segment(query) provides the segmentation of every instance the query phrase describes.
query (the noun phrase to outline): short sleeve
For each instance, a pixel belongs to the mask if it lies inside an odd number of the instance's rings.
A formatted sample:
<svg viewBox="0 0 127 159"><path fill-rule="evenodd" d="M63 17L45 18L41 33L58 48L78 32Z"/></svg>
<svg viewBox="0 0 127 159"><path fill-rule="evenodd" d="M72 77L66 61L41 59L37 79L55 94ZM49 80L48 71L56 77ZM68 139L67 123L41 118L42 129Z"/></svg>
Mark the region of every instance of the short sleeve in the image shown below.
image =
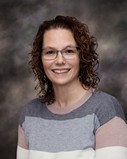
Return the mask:
<svg viewBox="0 0 127 159"><path fill-rule="evenodd" d="M19 124L22 128L24 121L25 123L25 118L29 116L32 116L35 112L36 114L36 109L38 105L38 102L40 104L38 99L34 99L32 100L27 103L25 103L27 104L23 106L20 111L19 118Z"/></svg>
<svg viewBox="0 0 127 159"><path fill-rule="evenodd" d="M122 119L126 122L125 116L123 111L122 107L116 98L110 95L104 95L101 100L101 102L100 102L98 107L96 111L96 115L98 119L100 126L101 126L109 121L115 117L118 117Z"/></svg>
<svg viewBox="0 0 127 159"><path fill-rule="evenodd" d="M100 105L98 108L96 112L96 115L100 124L100 125L96 131L95 137L96 139L96 148L97 159L104 158L105 159L113 158L110 156L114 155L113 159L114 158L116 158L121 159L123 156L123 159L127 157L127 126L125 116L122 107L116 98L113 97L109 95L104 95L101 102L100 101ZM107 153L107 154L105 153L106 151Z"/></svg>
<svg viewBox="0 0 127 159"><path fill-rule="evenodd" d="M22 128L22 125L25 120L25 115L27 110L25 109L27 109L25 105L24 107L21 108L19 116L19 124Z"/></svg>

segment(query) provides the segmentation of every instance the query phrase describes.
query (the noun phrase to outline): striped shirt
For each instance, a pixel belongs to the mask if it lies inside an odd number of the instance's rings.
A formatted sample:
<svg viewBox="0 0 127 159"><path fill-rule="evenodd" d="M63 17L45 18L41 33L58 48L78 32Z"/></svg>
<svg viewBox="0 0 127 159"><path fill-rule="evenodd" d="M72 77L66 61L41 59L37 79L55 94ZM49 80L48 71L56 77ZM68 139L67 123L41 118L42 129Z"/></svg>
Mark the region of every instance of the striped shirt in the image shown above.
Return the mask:
<svg viewBox="0 0 127 159"><path fill-rule="evenodd" d="M70 112L63 114L58 114L51 112L45 104L39 101L39 99L35 99L29 102L22 110L20 115L19 124L19 131L17 153L17 159L96 159L114 159L127 159L127 127L124 114L121 106L115 97L103 92L99 91L95 91L89 99L85 102L79 102L79 106Z"/></svg>

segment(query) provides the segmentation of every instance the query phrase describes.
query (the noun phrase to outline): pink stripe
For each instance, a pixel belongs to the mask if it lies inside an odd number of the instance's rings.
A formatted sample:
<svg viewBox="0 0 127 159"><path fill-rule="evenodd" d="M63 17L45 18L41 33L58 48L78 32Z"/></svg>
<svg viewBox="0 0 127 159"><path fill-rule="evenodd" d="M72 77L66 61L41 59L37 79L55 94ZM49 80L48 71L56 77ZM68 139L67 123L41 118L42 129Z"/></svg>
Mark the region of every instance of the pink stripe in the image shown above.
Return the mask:
<svg viewBox="0 0 127 159"><path fill-rule="evenodd" d="M103 147L116 146L120 146L127 147L127 125L122 119L118 117L114 117L114 118L99 128L96 133L96 149L103 148Z"/></svg>

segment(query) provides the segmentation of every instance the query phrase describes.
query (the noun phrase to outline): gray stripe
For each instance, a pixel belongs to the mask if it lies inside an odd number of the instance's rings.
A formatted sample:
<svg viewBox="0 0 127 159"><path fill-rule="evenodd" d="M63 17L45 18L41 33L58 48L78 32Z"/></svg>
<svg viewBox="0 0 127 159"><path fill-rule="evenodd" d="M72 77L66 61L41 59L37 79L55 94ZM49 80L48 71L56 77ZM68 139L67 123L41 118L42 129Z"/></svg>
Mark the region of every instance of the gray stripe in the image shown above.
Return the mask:
<svg viewBox="0 0 127 159"><path fill-rule="evenodd" d="M25 121L23 125L23 128L25 128L25 132L27 137L27 140L29 140L29 149L34 150L42 151L55 152L63 151L80 150L85 149L90 147L94 148L95 144L94 141L95 141L94 136L95 123L96 123L96 127L99 127L99 123L95 115L93 114L91 115L87 115L86 117L78 118L67 120L60 121L56 120L49 120L33 117L26 117Z"/></svg>
<svg viewBox="0 0 127 159"><path fill-rule="evenodd" d="M60 115L54 114L49 111L48 110L46 106L37 99L35 99L28 103L24 108L20 116L20 120L19 122L21 126L25 119L25 116L38 117L50 120L54 119L55 120L65 120L69 119L78 118L85 116L89 114L96 114L101 124L101 125L105 123L109 120L116 116L120 117L125 120L125 117L122 109L118 101L113 97L112 96L102 92L94 92L92 96L92 98L91 96L87 102L86 102L81 106L70 113L64 115Z"/></svg>

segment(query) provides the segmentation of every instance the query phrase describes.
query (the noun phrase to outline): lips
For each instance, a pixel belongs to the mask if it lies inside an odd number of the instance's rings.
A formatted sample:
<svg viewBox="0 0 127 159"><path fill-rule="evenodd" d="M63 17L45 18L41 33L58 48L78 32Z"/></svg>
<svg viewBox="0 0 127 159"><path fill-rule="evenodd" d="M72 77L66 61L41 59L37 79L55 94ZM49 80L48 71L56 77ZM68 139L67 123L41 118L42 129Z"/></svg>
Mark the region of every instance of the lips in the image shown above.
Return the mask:
<svg viewBox="0 0 127 159"><path fill-rule="evenodd" d="M70 69L53 69L52 71L55 73L59 74L66 73L70 71Z"/></svg>

